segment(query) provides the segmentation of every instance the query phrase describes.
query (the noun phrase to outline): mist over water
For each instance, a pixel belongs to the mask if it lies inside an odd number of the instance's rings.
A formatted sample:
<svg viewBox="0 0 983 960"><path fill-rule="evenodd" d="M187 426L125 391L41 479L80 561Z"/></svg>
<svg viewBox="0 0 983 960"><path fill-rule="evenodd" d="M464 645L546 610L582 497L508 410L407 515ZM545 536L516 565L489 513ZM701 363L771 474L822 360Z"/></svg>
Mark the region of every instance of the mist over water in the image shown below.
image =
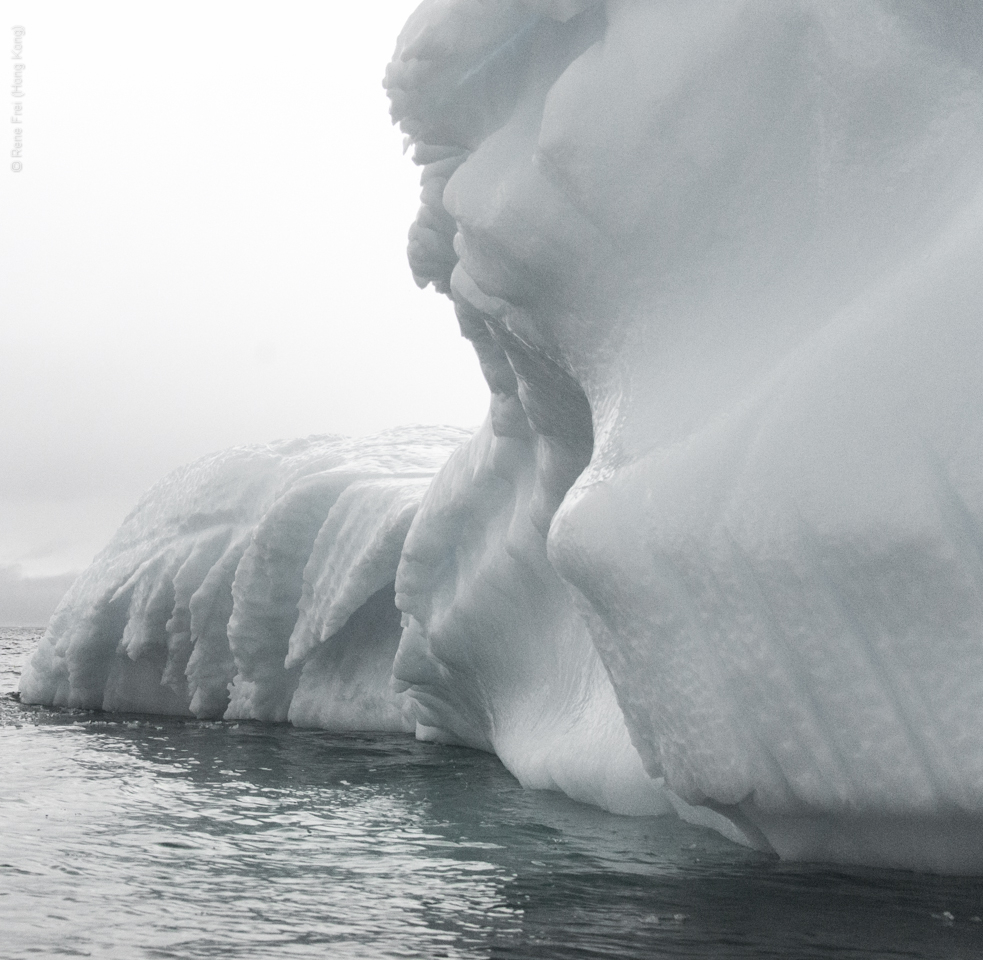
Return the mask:
<svg viewBox="0 0 983 960"><path fill-rule="evenodd" d="M843 871L781 864L675 819L617 817L550 793L523 790L492 755L389 735L333 735L278 725L188 721L26 707L11 697L22 663L41 631L4 630L0 650L3 769L0 785L0 954L5 958L89 956L138 958L265 957L838 957L971 958L983 951L983 882L883 871Z"/></svg>

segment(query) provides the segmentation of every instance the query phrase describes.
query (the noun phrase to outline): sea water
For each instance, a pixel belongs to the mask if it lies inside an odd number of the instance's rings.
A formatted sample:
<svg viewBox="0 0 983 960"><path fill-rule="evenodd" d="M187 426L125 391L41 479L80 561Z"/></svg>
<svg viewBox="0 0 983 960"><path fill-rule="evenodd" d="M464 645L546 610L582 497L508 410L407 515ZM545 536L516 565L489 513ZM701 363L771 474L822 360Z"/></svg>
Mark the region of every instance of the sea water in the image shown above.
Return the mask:
<svg viewBox="0 0 983 960"><path fill-rule="evenodd" d="M256 723L216 723L45 709L20 704L13 696L21 664L41 635L39 630L5 629L0 638L0 957L241 958L302 957L446 957L966 958L983 957L983 880L780 863L674 819L616 817L547 792L524 791L492 755L387 735L338 735Z"/></svg>

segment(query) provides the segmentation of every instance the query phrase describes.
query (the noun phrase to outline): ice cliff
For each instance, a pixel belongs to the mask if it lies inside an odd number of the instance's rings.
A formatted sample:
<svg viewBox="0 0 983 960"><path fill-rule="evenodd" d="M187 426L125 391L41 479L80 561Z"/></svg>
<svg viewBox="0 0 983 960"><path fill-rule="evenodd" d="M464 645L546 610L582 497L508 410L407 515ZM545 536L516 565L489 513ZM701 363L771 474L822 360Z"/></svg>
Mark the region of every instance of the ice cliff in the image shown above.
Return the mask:
<svg viewBox="0 0 983 960"><path fill-rule="evenodd" d="M983 6L957 0L427 0L408 21L385 79L394 111L422 168L422 208L410 234L409 259L417 280L450 296L493 395L487 423L469 439L431 435L426 456L411 433L385 440L366 469L360 443L225 455L256 460L228 483L224 459L197 465L152 492L56 615L22 687L25 699L393 729L494 750L521 781L627 813L676 809L783 856L983 872Z"/></svg>
<svg viewBox="0 0 983 960"><path fill-rule="evenodd" d="M423 3L405 29L387 76L394 111L423 165L423 208L411 232L410 260L418 279L452 295L464 335L473 340L494 395L489 425L470 443L468 472L451 464L435 479L431 500L488 501L468 479L507 461L515 503L476 550L539 570L557 606L548 616L557 651L578 648L584 627L608 674L644 766L690 803L715 807L784 855L961 869L983 868L983 8L978 3L871 0L512 2ZM416 549L445 528L444 515L425 504L409 536L396 587L415 648L427 637L438 657L497 647L498 632L456 627L480 604L511 613L527 595L528 575L491 586L450 569L421 588ZM451 711L456 683L443 690L440 705Z"/></svg>

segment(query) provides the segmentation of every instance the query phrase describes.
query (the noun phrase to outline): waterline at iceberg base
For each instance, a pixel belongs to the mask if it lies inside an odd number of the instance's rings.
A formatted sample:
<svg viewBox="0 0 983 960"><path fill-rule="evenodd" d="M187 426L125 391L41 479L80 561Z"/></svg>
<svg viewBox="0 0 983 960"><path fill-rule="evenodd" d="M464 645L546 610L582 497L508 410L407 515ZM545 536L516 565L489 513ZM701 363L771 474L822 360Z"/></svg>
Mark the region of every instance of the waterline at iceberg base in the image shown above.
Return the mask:
<svg viewBox="0 0 983 960"><path fill-rule="evenodd" d="M428 0L408 21L385 79L394 112L423 167L422 211L411 229L409 255L416 279L450 296L491 389L490 415L476 434L406 430L380 438L233 451L189 468L152 490L59 610L20 685L31 702L276 720L335 729L399 730L494 751L519 780L623 813L676 812L785 857L963 872L983 872L983 9L954 0L677 0L487 0Z"/></svg>

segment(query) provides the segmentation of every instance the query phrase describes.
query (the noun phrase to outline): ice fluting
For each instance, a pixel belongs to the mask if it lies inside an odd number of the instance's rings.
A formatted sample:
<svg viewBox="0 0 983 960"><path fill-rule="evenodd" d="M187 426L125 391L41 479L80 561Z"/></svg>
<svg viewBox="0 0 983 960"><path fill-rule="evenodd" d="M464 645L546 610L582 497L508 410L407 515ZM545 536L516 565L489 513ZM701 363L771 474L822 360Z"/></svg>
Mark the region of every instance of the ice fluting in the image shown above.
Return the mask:
<svg viewBox="0 0 983 960"><path fill-rule="evenodd" d="M468 432L450 428L406 428L359 440L323 437L232 449L202 459L170 475L148 491L116 535L64 598L20 683L23 700L51 705L220 718L283 721L338 730L414 731L405 696L393 688L391 667L400 636L400 616L393 603L395 574L406 530L432 475Z"/></svg>

